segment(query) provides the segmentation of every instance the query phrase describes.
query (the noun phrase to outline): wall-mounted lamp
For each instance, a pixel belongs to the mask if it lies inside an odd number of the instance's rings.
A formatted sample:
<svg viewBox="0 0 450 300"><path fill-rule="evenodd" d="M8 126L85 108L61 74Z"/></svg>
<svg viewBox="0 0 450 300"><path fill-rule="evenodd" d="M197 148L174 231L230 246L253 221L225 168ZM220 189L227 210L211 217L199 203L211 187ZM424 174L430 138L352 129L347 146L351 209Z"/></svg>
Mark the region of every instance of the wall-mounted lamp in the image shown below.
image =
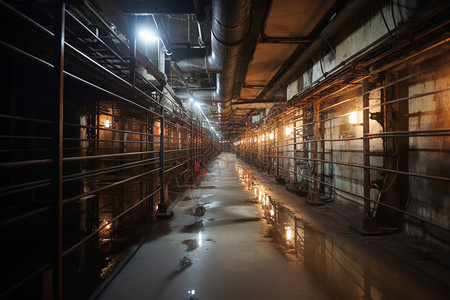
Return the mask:
<svg viewBox="0 0 450 300"><path fill-rule="evenodd" d="M105 128L109 128L110 126L110 122L111 121L107 120L105 122Z"/></svg>
<svg viewBox="0 0 450 300"><path fill-rule="evenodd" d="M383 114L380 112L376 112L374 113L369 113L369 118L376 121L383 127L384 127L383 120Z"/></svg>
<svg viewBox="0 0 450 300"><path fill-rule="evenodd" d="M270 133L269 137L272 141L274 138L274 133Z"/></svg>
<svg viewBox="0 0 450 300"><path fill-rule="evenodd" d="M291 128L290 127L286 127L285 132L286 135L290 135L292 132Z"/></svg>

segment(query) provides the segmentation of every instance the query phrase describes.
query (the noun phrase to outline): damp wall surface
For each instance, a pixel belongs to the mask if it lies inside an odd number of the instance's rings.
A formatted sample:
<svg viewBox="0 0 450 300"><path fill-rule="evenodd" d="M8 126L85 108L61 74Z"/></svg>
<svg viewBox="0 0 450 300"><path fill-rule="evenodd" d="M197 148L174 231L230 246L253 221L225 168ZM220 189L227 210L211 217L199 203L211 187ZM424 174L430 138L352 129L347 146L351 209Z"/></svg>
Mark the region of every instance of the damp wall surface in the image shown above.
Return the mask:
<svg viewBox="0 0 450 300"><path fill-rule="evenodd" d="M448 90L438 94L433 94L413 99L409 102L409 111L408 122L409 130L414 131L433 130L443 128L450 128L450 71L448 63L450 52L447 51L431 59L420 61L406 69L411 73L422 72L424 73L408 82L408 95L426 94L436 90ZM450 216L450 187L449 183L432 180L425 181L410 177L408 182L410 191L405 191L408 195L408 207L413 212L425 216L448 227ZM425 137L409 138L408 166L410 172L419 173L428 173L444 177L450 175L450 136L436 136L434 137ZM439 239L442 233L427 226L422 226L410 219L405 228L408 233L427 239Z"/></svg>

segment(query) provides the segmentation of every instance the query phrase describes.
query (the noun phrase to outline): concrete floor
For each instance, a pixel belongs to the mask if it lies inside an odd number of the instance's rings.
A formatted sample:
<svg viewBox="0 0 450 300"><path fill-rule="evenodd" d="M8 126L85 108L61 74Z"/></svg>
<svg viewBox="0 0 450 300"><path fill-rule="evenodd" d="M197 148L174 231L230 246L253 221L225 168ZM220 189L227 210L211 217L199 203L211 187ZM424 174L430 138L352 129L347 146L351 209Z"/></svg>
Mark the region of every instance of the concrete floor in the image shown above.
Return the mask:
<svg viewBox="0 0 450 300"><path fill-rule="evenodd" d="M429 247L425 244L399 233L382 236L361 236L355 228L361 225L361 212L356 208L343 203L335 202L320 206L307 205L304 199L287 191L285 186L277 184L273 178L239 161L234 154L224 153L207 168L208 172L197 187L188 192L174 208L175 217L170 220L158 221L141 243L133 248L132 254L122 265L91 298L98 299L309 299L450 299L450 253ZM294 233L295 239L287 240L286 224Z"/></svg>
<svg viewBox="0 0 450 300"><path fill-rule="evenodd" d="M205 175L198 188L191 190L190 194L174 208L175 217L171 220L159 221L155 231L140 246L107 286L103 287L101 295L93 298L109 300L114 299L282 299L328 299L327 294L311 276L304 266L287 257L274 240L269 230L269 226L262 217L262 212L252 199L253 195L240 182L235 169L236 157L228 153L222 155L207 168L212 171Z"/></svg>

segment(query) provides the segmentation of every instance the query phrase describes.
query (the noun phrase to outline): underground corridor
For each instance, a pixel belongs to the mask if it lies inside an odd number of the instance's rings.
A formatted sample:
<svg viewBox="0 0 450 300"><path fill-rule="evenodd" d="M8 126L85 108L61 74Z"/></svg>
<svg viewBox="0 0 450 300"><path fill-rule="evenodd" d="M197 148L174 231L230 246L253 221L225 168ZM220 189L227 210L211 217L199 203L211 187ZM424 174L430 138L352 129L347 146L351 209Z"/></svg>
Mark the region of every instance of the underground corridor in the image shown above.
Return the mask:
<svg viewBox="0 0 450 300"><path fill-rule="evenodd" d="M0 51L3 58L0 78L0 237L0 300L217 299L354 299L377 300L402 299L450 299L450 1L434 0L95 0L69 1L39 0L0 0Z"/></svg>

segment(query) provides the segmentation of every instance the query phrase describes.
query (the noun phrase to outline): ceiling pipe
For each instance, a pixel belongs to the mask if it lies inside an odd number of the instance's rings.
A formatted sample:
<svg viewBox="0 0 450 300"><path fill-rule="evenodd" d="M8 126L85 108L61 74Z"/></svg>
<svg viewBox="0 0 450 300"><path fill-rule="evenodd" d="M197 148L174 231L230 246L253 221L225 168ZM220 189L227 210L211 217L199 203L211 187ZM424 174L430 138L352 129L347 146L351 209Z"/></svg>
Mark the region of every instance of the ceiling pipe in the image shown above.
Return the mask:
<svg viewBox="0 0 450 300"><path fill-rule="evenodd" d="M205 46L204 33L204 22L206 18L205 7L205 0L194 0L195 15L197 20L198 30L199 37L198 38L198 43L200 47L201 47Z"/></svg>
<svg viewBox="0 0 450 300"><path fill-rule="evenodd" d="M252 0L211 0L211 55L200 57L195 55L188 57L178 57L177 64L182 70L190 73L203 72L205 71L210 74L216 74L216 90L211 99L220 102L220 111L223 118L228 119L231 113L231 102L233 94L233 89L240 59L241 50L250 28L251 18L251 8ZM202 20L204 11L201 9L205 1L198 0L194 0L197 18Z"/></svg>
<svg viewBox="0 0 450 300"><path fill-rule="evenodd" d="M207 58L208 70L217 71L216 80L216 99L220 100L221 108L221 112L229 112L231 108L231 102L233 94L233 88L238 68L241 49L250 27L251 5L251 0L212 0L211 25L211 55Z"/></svg>
<svg viewBox="0 0 450 300"><path fill-rule="evenodd" d="M156 19L154 14L151 15L157 30L158 30L160 37L161 43L162 41L163 48L165 52L168 56L172 55L172 50L169 43L168 39L166 35L166 31L165 27L162 23L161 20L161 16L156 16Z"/></svg>

